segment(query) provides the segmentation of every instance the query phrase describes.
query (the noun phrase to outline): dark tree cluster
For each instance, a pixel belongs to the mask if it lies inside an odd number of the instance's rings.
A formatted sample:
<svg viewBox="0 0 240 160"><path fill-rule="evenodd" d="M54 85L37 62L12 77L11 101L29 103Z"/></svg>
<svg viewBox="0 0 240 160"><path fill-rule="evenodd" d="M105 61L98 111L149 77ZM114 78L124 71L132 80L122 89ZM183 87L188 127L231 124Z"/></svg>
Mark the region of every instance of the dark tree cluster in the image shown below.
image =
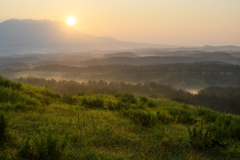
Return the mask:
<svg viewBox="0 0 240 160"><path fill-rule="evenodd" d="M217 87L211 86L199 91L198 94L195 95L181 89L176 89L169 85L158 84L154 82L139 83L135 84L120 82L112 82L108 83L102 80L98 81L94 81L90 80L89 81L80 83L75 81L67 81L65 80L57 81L53 79L49 80L42 78L21 78L17 81L21 82L34 85L45 86L51 88L55 91L61 94L68 94L75 95L84 93L91 94L109 94L113 95L118 92L125 93L131 93L137 96L145 96L155 98L169 98L169 99L188 104L194 104L192 105L202 106L216 110L222 112L232 113L236 114L240 114L240 87Z"/></svg>

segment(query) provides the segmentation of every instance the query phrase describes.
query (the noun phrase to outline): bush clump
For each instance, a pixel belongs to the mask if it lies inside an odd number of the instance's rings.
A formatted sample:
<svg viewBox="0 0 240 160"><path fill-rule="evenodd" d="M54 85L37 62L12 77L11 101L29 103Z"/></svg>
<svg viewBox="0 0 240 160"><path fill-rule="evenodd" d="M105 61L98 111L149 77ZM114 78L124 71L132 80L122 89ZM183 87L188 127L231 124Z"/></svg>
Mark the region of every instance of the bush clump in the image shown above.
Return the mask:
<svg viewBox="0 0 240 160"><path fill-rule="evenodd" d="M148 100L148 98L144 96L140 96L140 100L139 98L140 102L146 103Z"/></svg>
<svg viewBox="0 0 240 160"><path fill-rule="evenodd" d="M121 98L122 102L126 103L127 102L134 104L137 103L137 99L135 98L133 94L127 93L125 93L122 98L122 100Z"/></svg>
<svg viewBox="0 0 240 160"><path fill-rule="evenodd" d="M118 92L114 94L114 97L117 98L122 97L122 94Z"/></svg>
<svg viewBox="0 0 240 160"><path fill-rule="evenodd" d="M195 126L192 130L188 127L188 129L190 141L189 141L191 145L193 148L202 150L203 149L210 149L218 147L222 148L226 148L227 146L227 142L225 142L229 139L229 135L230 135L228 130L225 130L223 126L218 124L212 124L208 126L205 132L204 131L202 126L201 124L201 128L197 130Z"/></svg>
<svg viewBox="0 0 240 160"><path fill-rule="evenodd" d="M199 107L197 111L197 115L203 119L206 123L214 123L216 120L218 116L217 113L209 109L201 107Z"/></svg>
<svg viewBox="0 0 240 160"><path fill-rule="evenodd" d="M107 103L107 108L110 110L116 110L117 106L115 103L110 101L110 102Z"/></svg>
<svg viewBox="0 0 240 160"><path fill-rule="evenodd" d="M16 90L20 90L22 86L22 84L18 82L15 82L11 80L4 78L0 75L0 86L2 86L6 88L10 88Z"/></svg>
<svg viewBox="0 0 240 160"><path fill-rule="evenodd" d="M170 115L174 118L176 122L184 124L192 124L196 123L196 119L195 118L189 110L181 108L176 108L170 107L172 108L168 108L168 111Z"/></svg>
<svg viewBox="0 0 240 160"><path fill-rule="evenodd" d="M2 144L6 137L6 131L7 123L4 116L2 112L0 112L0 144Z"/></svg>
<svg viewBox="0 0 240 160"><path fill-rule="evenodd" d="M173 118L171 115L169 115L168 111L158 111L157 114L158 120L163 123L165 124L169 124L169 123L173 122L174 119Z"/></svg>
<svg viewBox="0 0 240 160"><path fill-rule="evenodd" d="M55 160L59 159L63 151L67 144L67 141L66 134L63 140L61 141L59 137L53 134L53 132L51 126L49 126L46 134L42 132L41 131L40 135L35 135L35 137L31 139L29 138L23 141L21 148L18 154L18 157L26 159L37 159L46 160L51 159Z"/></svg>
<svg viewBox="0 0 240 160"><path fill-rule="evenodd" d="M135 104L137 103L137 100L134 95L130 93L125 93L123 94L119 93L115 93L114 97L115 95L115 98L120 98L118 99L124 103L128 103Z"/></svg>
<svg viewBox="0 0 240 160"><path fill-rule="evenodd" d="M7 88L6 88L0 86L0 102L11 102L13 104L19 101L20 101L21 97L19 92L11 90Z"/></svg>
<svg viewBox="0 0 240 160"><path fill-rule="evenodd" d="M91 98L83 97L81 103L81 104L86 107L91 108L104 108L104 102L103 98L101 98L97 96L95 97L89 97Z"/></svg>
<svg viewBox="0 0 240 160"><path fill-rule="evenodd" d="M231 120L231 124L229 125L228 130L229 130L231 134L231 138L238 140L240 140L240 118L235 118Z"/></svg>
<svg viewBox="0 0 240 160"><path fill-rule="evenodd" d="M64 103L71 104L76 104L77 102L77 98L76 97L71 95L72 94L69 95L65 94L61 97L61 101Z"/></svg>
<svg viewBox="0 0 240 160"><path fill-rule="evenodd" d="M146 104L149 108L153 108L157 107L157 104L152 100L148 100Z"/></svg>
<svg viewBox="0 0 240 160"><path fill-rule="evenodd" d="M12 107L16 110L25 110L26 108L26 104L22 103L18 103L16 104Z"/></svg>
<svg viewBox="0 0 240 160"><path fill-rule="evenodd" d="M158 119L156 114L151 112L150 110L145 110L141 109L135 110L131 109L129 110L125 110L123 111L125 116L126 116L131 119L137 124L141 124L143 126L154 126L157 122Z"/></svg>
<svg viewBox="0 0 240 160"><path fill-rule="evenodd" d="M83 96L87 93L83 92L78 92L77 95L79 96Z"/></svg>
<svg viewBox="0 0 240 160"><path fill-rule="evenodd" d="M109 110L123 110L123 109L127 110L131 108L131 104L129 103L123 103L122 101L112 102L111 101L106 104L108 105L106 105Z"/></svg>

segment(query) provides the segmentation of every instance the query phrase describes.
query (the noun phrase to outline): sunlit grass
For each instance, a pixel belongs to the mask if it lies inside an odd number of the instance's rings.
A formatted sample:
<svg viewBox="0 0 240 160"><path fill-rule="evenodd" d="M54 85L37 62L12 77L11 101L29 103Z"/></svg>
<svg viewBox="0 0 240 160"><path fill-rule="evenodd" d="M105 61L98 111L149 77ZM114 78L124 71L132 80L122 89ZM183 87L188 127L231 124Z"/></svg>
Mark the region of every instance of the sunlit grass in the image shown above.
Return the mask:
<svg viewBox="0 0 240 160"><path fill-rule="evenodd" d="M19 102L13 103L6 98L1 100L0 109L7 123L6 132L6 141L1 142L1 151L0 159L22 159L26 154L33 157L32 159L39 159L42 147L46 144L52 149L58 150L55 154L49 153L42 154L46 159L52 156L58 159L235 159L240 156L240 148L239 137L234 139L228 138L224 139L228 144L227 148L218 148L198 149L191 145L188 130L188 125L192 130L194 126L199 129L202 124L206 127L211 124L215 124L216 119L222 118L225 124L229 119L230 124L232 119L230 115L225 115L226 119L223 118L222 114L207 109L179 103L166 99L137 98L129 94L116 94L115 96L105 95L83 95L75 96L65 95L65 98L44 87L36 87L24 85L18 90L9 89L20 94L22 97ZM104 105L101 107L97 106L100 104L92 99L102 98ZM238 116L234 116L236 123L235 130L239 129ZM82 103L84 98L92 102L85 105ZM15 106L23 101L25 106L21 108ZM111 110L109 103L113 103ZM149 102L155 104L149 106ZM50 142L54 144L54 145L47 144ZM73 102L68 100L73 98ZM234 133L234 127L231 132ZM212 116L213 120L208 117Z"/></svg>

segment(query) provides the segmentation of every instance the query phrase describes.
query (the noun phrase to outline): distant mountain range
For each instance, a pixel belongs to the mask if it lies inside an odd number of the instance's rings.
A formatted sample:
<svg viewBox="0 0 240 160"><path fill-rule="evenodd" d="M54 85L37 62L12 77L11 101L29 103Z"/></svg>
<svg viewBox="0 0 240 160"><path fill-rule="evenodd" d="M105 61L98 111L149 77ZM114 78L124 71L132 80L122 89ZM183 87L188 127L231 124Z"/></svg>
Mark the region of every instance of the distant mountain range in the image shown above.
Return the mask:
<svg viewBox="0 0 240 160"><path fill-rule="evenodd" d="M43 60L49 60L53 61L62 60L69 60L82 61L92 59L91 55L107 58L114 57L127 57L150 56L187 56L192 57L202 56L207 58L209 53L219 51L228 53L235 57L240 57L240 46L209 46L209 45L198 47L182 47L170 45L139 43L119 41L110 37L99 37L83 33L62 22L46 20L35 20L27 19L23 20L11 19L0 23L0 56L10 55L10 57L19 54L30 54L23 56L28 56L34 53L42 54L43 53L64 53L75 54L75 57L71 56L71 57L61 56L61 54L55 55L50 59L51 55L44 55L49 58L40 58ZM224 56L231 58L229 55L223 55L219 52L217 56ZM84 55L81 53L89 53ZM23 60L18 62L24 62Z"/></svg>
<svg viewBox="0 0 240 160"><path fill-rule="evenodd" d="M28 53L56 52L69 51L79 51L99 49L123 49L140 48L163 47L169 47L171 46L154 44L138 43L119 41L109 37L98 37L86 34L81 32L62 22L57 21L43 20L35 20L27 19L23 20L11 19L0 23L0 54Z"/></svg>
<svg viewBox="0 0 240 160"><path fill-rule="evenodd" d="M41 61L42 61L42 60L36 57L32 56L27 56L23 57L14 57L16 58L10 57L0 57L0 66L3 65L7 64L20 63L29 63L27 64L33 63L37 63Z"/></svg>
<svg viewBox="0 0 240 160"><path fill-rule="evenodd" d="M140 57L135 54L131 52L118 52L118 53L104 54L103 58L119 57L129 57L133 58Z"/></svg>
<svg viewBox="0 0 240 160"><path fill-rule="evenodd" d="M80 63L81 66L85 66L102 65L107 65L114 64L119 65L117 64L126 65L137 65L135 66L142 65L150 65L159 64L178 63L185 63L198 62L202 61L202 60L195 57L186 57L180 56L162 57L155 57L151 56L153 57L140 57L136 58L124 57L115 57L100 59L93 59L85 61Z"/></svg>

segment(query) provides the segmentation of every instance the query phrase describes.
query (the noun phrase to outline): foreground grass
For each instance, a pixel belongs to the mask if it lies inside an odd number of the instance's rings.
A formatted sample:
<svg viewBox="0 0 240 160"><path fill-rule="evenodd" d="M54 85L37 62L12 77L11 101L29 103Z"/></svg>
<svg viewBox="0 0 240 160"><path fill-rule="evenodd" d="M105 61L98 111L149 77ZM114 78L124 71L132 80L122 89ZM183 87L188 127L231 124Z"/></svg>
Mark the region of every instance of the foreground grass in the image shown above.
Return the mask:
<svg viewBox="0 0 240 160"><path fill-rule="evenodd" d="M228 115L224 115L205 108L197 107L174 102L167 99L154 99L143 97L137 98L130 94L115 94L115 96L101 95L85 95L82 93L77 96L66 95L62 96L46 88L35 87L20 84L1 78L0 97L0 104L1 114L4 120L1 120L0 124L6 124L4 135L0 140L0 159L236 159L240 157L239 129L240 125L239 117ZM5 125L0 125L2 131ZM204 139L204 135L211 138Z"/></svg>

